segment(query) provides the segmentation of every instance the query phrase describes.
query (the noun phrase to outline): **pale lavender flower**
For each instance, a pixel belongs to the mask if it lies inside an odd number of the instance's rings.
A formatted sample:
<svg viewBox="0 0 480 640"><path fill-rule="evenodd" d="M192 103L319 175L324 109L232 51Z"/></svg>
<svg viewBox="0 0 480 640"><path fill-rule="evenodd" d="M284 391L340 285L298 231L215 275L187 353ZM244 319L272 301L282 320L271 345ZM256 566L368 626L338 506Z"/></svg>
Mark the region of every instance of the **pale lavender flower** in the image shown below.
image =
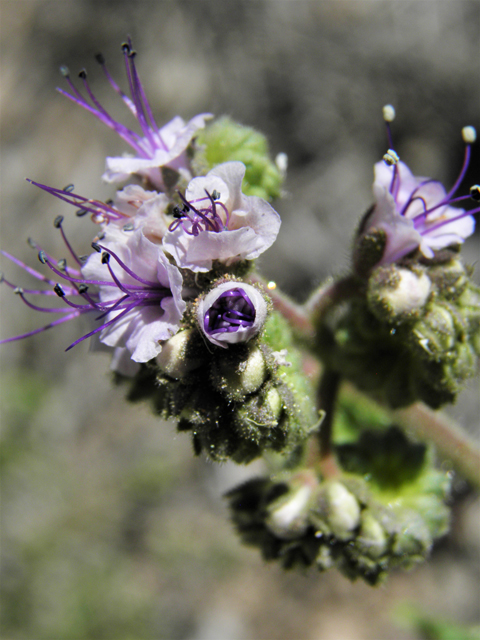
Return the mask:
<svg viewBox="0 0 480 640"><path fill-rule="evenodd" d="M469 196L454 197L467 171L470 158L470 145L475 139L475 133L472 127L466 127L463 131L466 148L464 163L460 173L455 183L448 193L440 182L434 179L414 176L406 164L400 161L394 150L390 149L382 161L375 165L375 178L373 188L375 204L362 229L362 236L374 230L383 230L386 235L386 245L379 265L396 262L417 248L427 258L433 258L434 251L460 244L473 233L475 226L474 214L480 210L476 208L468 211L451 206L469 199ZM475 198L477 186L471 189L471 196Z"/></svg>
<svg viewBox="0 0 480 640"><path fill-rule="evenodd" d="M54 276L48 277L3 251L2 254L40 281L49 285L52 289L21 289L8 280L4 280L21 298L25 304L36 311L61 314L60 318L39 329L1 341L1 343L22 339L83 315L94 315L95 328L72 343L67 350L89 337L98 338L103 345L114 348L114 356L120 368L125 370L125 349L134 362L146 362L156 356L161 351L162 343L178 330L186 305L182 298L182 278L178 269L168 261L160 246L149 241L140 228L121 242L104 239L92 245L96 252L86 258L78 256L65 236L62 226L63 217L59 216L55 221L55 226L60 230L76 266L70 267L65 259L57 261L42 250L38 251L41 263L49 267ZM59 296L68 307L40 306L31 301L30 296ZM56 283L54 277L61 280L63 284Z"/></svg>
<svg viewBox="0 0 480 640"><path fill-rule="evenodd" d="M126 347L135 362L147 362L160 353L163 341L174 335L179 328L186 305L182 298L182 278L178 269L169 262L159 246L149 241L139 228L124 242L106 241L96 244L102 253L92 254L82 268L82 275L89 281L97 284L99 302L105 310L105 322L101 329L95 328L101 342L109 347Z"/></svg>
<svg viewBox="0 0 480 640"><path fill-rule="evenodd" d="M196 313L198 324L201 331L210 342L218 346L225 348L232 344L248 341L259 333L262 328L267 316L267 306L265 300L259 291L251 285L241 282L230 281L219 284L204 297L199 300Z"/></svg>
<svg viewBox="0 0 480 640"><path fill-rule="evenodd" d="M276 239L281 223L279 215L265 200L256 196L247 196L242 193L241 187L246 167L240 162L227 162L212 169L206 176L194 178L189 184L183 198L184 208L173 213L177 219L170 227L163 241L164 249L172 255L178 265L196 272L208 271L212 268L214 259L228 265L238 260L253 260L271 246Z"/></svg>
<svg viewBox="0 0 480 640"><path fill-rule="evenodd" d="M71 80L68 68L62 66L61 71L68 83L72 93L58 89L64 95L87 110L119 135L135 152L134 156L112 157L106 158L106 171L103 177L106 182L116 182L123 181L134 175L144 177L155 189L164 190L161 168L165 167L175 170L189 179L191 175L187 149L197 131L205 126L205 121L213 116L209 114L199 114L186 123L178 116L162 127L158 128L137 71L134 59L136 54L130 41L122 45L129 88L131 97L127 96L120 88L107 69L104 58L101 54L96 55L97 62L101 65L108 82L120 97L139 123L142 133L137 133L113 118L101 104L93 93L87 79L86 71L82 70L79 75L83 83L88 98L83 95Z"/></svg>

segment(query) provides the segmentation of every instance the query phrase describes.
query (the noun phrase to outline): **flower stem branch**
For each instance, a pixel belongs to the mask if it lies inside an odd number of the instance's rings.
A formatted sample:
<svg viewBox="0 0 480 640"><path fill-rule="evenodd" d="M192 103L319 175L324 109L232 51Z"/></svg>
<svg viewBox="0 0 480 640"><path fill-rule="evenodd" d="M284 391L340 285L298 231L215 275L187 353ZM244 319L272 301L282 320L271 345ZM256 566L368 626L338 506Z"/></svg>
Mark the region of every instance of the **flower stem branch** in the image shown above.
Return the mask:
<svg viewBox="0 0 480 640"><path fill-rule="evenodd" d="M341 379L339 374L328 369L323 371L320 381L317 398L317 403L320 410L324 415L317 436L310 443L308 454L308 462L309 466L317 467L324 478L335 477L341 473L334 454L332 443L332 432L335 406Z"/></svg>
<svg viewBox="0 0 480 640"><path fill-rule="evenodd" d="M325 314L334 306L341 302L357 295L360 291L361 283L355 275L350 275L338 280L329 280L321 287L313 293L303 306L304 312L312 318L314 324L318 324Z"/></svg>
<svg viewBox="0 0 480 640"><path fill-rule="evenodd" d="M439 454L452 462L453 467L474 486L480 487L480 448L462 430L455 421L443 413L430 409L422 403L416 403L407 408L390 412L391 416L399 426L411 430L421 439L433 442Z"/></svg>
<svg viewBox="0 0 480 640"><path fill-rule="evenodd" d="M302 307L294 302L285 294L275 288L272 289L268 287L268 284L262 277L255 273L249 276L250 281L261 285L272 300L275 309L288 320L292 328L301 334L304 338L311 339L314 335L314 328L310 320Z"/></svg>

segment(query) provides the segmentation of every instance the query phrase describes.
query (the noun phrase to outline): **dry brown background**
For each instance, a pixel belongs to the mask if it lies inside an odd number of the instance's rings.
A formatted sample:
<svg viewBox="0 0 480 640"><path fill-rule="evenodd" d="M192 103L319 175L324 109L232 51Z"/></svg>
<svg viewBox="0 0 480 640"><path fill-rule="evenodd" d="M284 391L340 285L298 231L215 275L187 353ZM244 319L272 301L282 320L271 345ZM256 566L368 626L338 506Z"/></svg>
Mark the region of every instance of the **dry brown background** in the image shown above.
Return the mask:
<svg viewBox="0 0 480 640"><path fill-rule="evenodd" d="M394 129L397 151L416 173L434 176L452 185L463 159L460 128L468 123L480 127L480 4L476 1L394 0L390 1L220 0L134 1L62 0L0 0L1 142L1 246L37 266L36 257L24 240L31 235L59 258L64 249L51 223L60 212L66 216L66 229L79 248L92 237L92 225L73 216L73 210L24 182L24 176L58 187L74 182L77 193L107 199L111 190L100 182L105 156L123 152L123 144L113 133L53 90L63 83L57 68L64 62L75 72L86 65L96 92L116 114L123 111L104 81L92 55L102 50L115 77L124 85L120 44L129 33L136 47L140 72L159 123L179 114L186 118L203 111L229 115L268 134L273 154L283 151L289 155L288 196L277 206L284 223L277 243L260 261L264 273L300 300L327 275L339 273L348 266L349 244L356 221L370 203L373 165L387 149L380 107L389 101L398 108ZM82 345L64 355L63 349L80 335L81 327L72 325L1 348L2 446L2 638L37 640L136 640L145 639L232 640L414 640L419 632L398 625L398 606L411 601L429 615L479 625L479 544L480 502L470 493L458 501L453 532L436 549L430 562L408 574L398 573L379 589L351 583L337 574L285 574L277 567L263 564L256 551L242 548L230 528L221 494L246 472L226 465L220 468L192 457L187 436L175 435L173 427L155 420L144 407L125 405L121 389L113 389L107 372L108 360ZM1 287L1 338L33 329L45 319L27 311L6 287ZM472 382L453 411L470 432L476 428L479 409L476 382ZM10 278L24 285L29 280L3 258L1 267ZM478 242L471 238L464 249L468 260L478 260ZM466 183L478 182L478 148Z"/></svg>

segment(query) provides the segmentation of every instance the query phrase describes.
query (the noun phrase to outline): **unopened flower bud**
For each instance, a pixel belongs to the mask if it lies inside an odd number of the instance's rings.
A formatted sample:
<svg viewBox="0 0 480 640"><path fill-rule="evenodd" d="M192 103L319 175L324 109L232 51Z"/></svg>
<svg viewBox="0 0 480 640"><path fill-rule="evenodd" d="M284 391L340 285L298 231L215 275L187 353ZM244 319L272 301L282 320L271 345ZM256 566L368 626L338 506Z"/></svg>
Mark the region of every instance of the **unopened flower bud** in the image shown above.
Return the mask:
<svg viewBox="0 0 480 640"><path fill-rule="evenodd" d="M424 272L416 273L408 269L397 267L393 265L376 268L368 282L368 301L371 309L379 319L390 321L416 313L424 307L429 297L431 290L431 281Z"/></svg>
<svg viewBox="0 0 480 640"><path fill-rule="evenodd" d="M437 288L441 297L448 299L455 299L459 297L468 285L468 275L460 259L456 258L442 264L429 268L428 273L429 277Z"/></svg>
<svg viewBox="0 0 480 640"><path fill-rule="evenodd" d="M361 519L361 526L359 534L357 538L357 545L366 556L375 559L380 557L386 551L388 541L386 533L380 523L367 508L362 514Z"/></svg>
<svg viewBox="0 0 480 640"><path fill-rule="evenodd" d="M265 524L270 531L279 538L285 540L297 538L305 532L309 526L308 515L308 508L310 497L314 488L318 483L314 473L306 470L296 476L289 481L289 486L290 490L272 503L268 509L269 514L266 519Z"/></svg>
<svg viewBox="0 0 480 640"><path fill-rule="evenodd" d="M259 333L262 328L267 316L267 304L261 293L254 286L241 282L230 281L218 285L199 301L197 308L197 320L201 331L210 342L223 348L227 348L231 344L248 341Z"/></svg>
<svg viewBox="0 0 480 640"><path fill-rule="evenodd" d="M329 505L328 521L334 534L340 539L344 539L350 537L354 529L358 526L360 519L360 509L357 499L339 482L330 482L326 488L326 492Z"/></svg>
<svg viewBox="0 0 480 640"><path fill-rule="evenodd" d="M355 496L347 490L341 482L335 481L324 483L318 495L311 515L312 519L320 531L326 533L331 533L340 540L347 540L353 537L354 531L358 526L360 522L360 506Z"/></svg>
<svg viewBox="0 0 480 640"><path fill-rule="evenodd" d="M446 306L437 303L431 305L430 309L423 319L417 322L412 333L413 340L412 345L416 349L420 348L420 352L425 356L435 359L442 354L444 354L454 347L457 333L451 311Z"/></svg>
<svg viewBox="0 0 480 640"><path fill-rule="evenodd" d="M212 373L212 379L215 387L230 399L240 401L247 395L255 392L262 386L266 379L267 373L266 365L263 353L260 349L255 347L248 354L247 358L237 363L222 358L217 364Z"/></svg>
<svg viewBox="0 0 480 640"><path fill-rule="evenodd" d="M265 402L270 410L275 419L279 419L283 406L283 402L281 397L276 388L271 388L267 393L265 397Z"/></svg>
<svg viewBox="0 0 480 640"><path fill-rule="evenodd" d="M188 346L193 334L192 329L187 329L179 332L165 342L160 353L156 358L156 362L162 371L173 378L181 378L191 371L201 365L202 361L200 358L191 357L187 352Z"/></svg>

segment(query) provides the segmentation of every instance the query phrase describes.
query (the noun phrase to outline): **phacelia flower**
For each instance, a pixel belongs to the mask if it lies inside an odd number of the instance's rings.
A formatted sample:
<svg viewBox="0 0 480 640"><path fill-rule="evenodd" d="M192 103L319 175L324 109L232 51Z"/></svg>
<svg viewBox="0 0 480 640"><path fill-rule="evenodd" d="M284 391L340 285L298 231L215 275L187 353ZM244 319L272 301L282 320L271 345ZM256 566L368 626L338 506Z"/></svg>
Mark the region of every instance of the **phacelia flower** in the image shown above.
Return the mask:
<svg viewBox="0 0 480 640"><path fill-rule="evenodd" d="M435 251L460 244L473 233L475 226L474 214L480 211L478 207L468 211L451 205L470 199L469 196L454 197L468 169L471 143L475 141L475 130L471 127L465 127L462 132L466 147L464 163L457 180L448 193L440 182L434 179L414 176L406 164L400 161L394 150L390 149L381 161L375 165L375 178L373 188L375 205L364 223L360 239L373 232L383 232L386 240L382 257L377 263L379 265L396 262L417 248L427 258L432 258ZM471 197L475 199L479 188L476 186L471 188Z"/></svg>
<svg viewBox="0 0 480 640"><path fill-rule="evenodd" d="M194 178L189 184L183 197L184 207L175 211L174 215L177 219L171 224L163 242L166 251L170 253L180 267L199 272L211 270L214 259L228 265L238 260L253 260L271 246L276 239L281 223L279 215L265 200L256 196L247 196L242 193L241 187L246 168L241 162L226 162L211 170L206 176Z"/></svg>
<svg viewBox="0 0 480 640"><path fill-rule="evenodd" d="M220 284L213 289L204 297L199 300L196 314L199 327L204 336L212 343L225 349L231 344L248 341L259 333L262 328L267 316L267 305L264 298L258 290L251 285L241 282L228 281Z"/></svg>
<svg viewBox="0 0 480 640"><path fill-rule="evenodd" d="M43 250L39 251L39 260L49 268L61 284L26 265L6 252L1 253L39 280L51 286L54 290L21 289L4 278L5 283L13 289L30 308L41 312L62 314L60 318L39 329L1 341L8 342L25 338L85 314L94 315L95 328L72 343L67 350L86 339L95 336L102 344L115 349L114 356L119 362L124 359L126 349L134 362L146 362L158 355L162 347L162 342L178 331L186 305L182 298L182 277L178 269L168 261L161 248L148 240L139 228L123 242L105 240L91 244L96 252L87 257L78 257L63 233L61 216L55 220L55 226L60 229L67 247L77 266L71 268L65 259L57 261ZM68 308L38 306L27 299L27 295L53 296L57 294Z"/></svg>
<svg viewBox="0 0 480 640"><path fill-rule="evenodd" d="M205 126L205 121L213 116L209 114L199 114L186 123L179 115L161 128L157 126L137 71L134 59L136 54L129 40L122 46L131 98L122 91L107 69L103 55L98 54L95 60L100 64L109 83L123 101L139 123L142 133L137 133L113 118L100 103L93 93L88 82L86 71L82 70L79 75L84 85L88 98L79 91L72 81L67 67L61 67L62 75L66 78L72 93L58 88L59 92L84 108L117 133L135 152L135 156L126 157L107 157L106 162L106 171L103 177L106 182L115 182L124 181L134 174L143 177L157 189L164 190L164 185L161 168L165 167L191 177L187 149L197 131Z"/></svg>

